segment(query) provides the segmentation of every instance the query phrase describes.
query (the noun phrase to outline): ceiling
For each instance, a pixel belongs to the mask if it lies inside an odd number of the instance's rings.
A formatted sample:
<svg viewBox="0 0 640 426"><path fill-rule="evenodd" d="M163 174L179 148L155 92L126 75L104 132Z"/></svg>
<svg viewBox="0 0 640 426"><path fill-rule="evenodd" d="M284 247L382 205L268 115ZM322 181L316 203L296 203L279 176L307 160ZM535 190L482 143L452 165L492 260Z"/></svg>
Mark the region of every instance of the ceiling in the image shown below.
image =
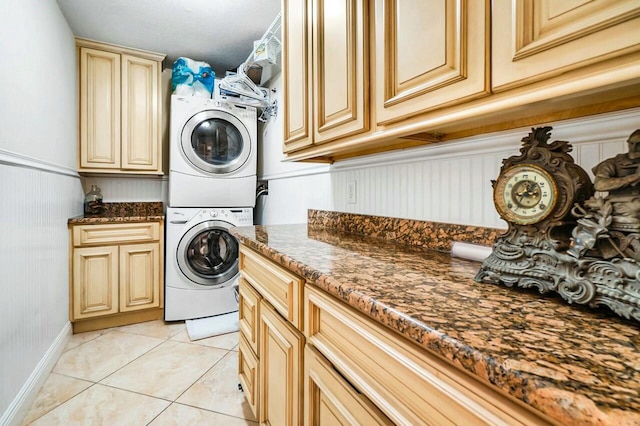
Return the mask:
<svg viewBox="0 0 640 426"><path fill-rule="evenodd" d="M234 70L247 59L253 48L253 41L260 39L280 11L280 0L72 0L57 0L58 5L75 36L166 54L164 68L171 68L176 59L181 56L209 63L218 76L224 76L225 70Z"/></svg>

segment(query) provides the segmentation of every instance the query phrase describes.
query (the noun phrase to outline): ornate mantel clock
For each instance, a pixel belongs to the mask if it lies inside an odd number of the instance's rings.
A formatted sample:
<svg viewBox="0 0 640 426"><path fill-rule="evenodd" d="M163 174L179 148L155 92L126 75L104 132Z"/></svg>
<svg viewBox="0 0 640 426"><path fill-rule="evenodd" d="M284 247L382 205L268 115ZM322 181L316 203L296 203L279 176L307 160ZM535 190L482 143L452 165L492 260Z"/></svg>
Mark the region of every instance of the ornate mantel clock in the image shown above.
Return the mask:
<svg viewBox="0 0 640 426"><path fill-rule="evenodd" d="M570 156L571 146L567 141L556 141L549 143L551 126L533 129L530 134L522 139L523 144L519 155L505 159L497 179L492 182L494 190L494 203L499 214L508 223L509 231L496 242L493 254L477 278L493 281L501 281L510 286L526 277L527 286L545 287L548 279L549 265L557 264L557 253L567 249L570 243L570 229L575 226L575 219L570 215L573 204L583 202L593 194L593 186L588 175Z"/></svg>
<svg viewBox="0 0 640 426"><path fill-rule="evenodd" d="M593 198L594 188L588 175L570 156L571 146L567 141L556 141L549 143L551 127L534 128L529 135L523 138L520 154L504 160L498 178L493 182L495 207L500 215L508 224L508 231L494 242L492 254L484 261L475 281L537 289L540 293L557 292L569 303L587 304L592 307L606 305L619 315L640 321L640 263L624 253L616 259L602 258L611 242L622 241L618 246L640 245L640 234L619 236L620 232L606 230L612 209L607 198Z"/></svg>

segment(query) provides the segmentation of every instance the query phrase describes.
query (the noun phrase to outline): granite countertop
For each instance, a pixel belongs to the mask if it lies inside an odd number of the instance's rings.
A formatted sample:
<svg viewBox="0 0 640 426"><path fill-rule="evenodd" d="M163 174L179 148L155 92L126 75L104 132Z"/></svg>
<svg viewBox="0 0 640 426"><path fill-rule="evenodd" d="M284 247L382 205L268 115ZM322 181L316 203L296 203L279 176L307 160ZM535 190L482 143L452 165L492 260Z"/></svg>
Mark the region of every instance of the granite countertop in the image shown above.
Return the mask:
<svg viewBox="0 0 640 426"><path fill-rule="evenodd" d="M544 296L524 290L479 283L473 279L481 263L451 257L448 253L373 237L345 232L338 227L300 224L233 228L232 232L240 241L410 340L540 411L562 424L573 425L640 425L640 326L605 311L569 305L553 296Z"/></svg>
<svg viewBox="0 0 640 426"><path fill-rule="evenodd" d="M121 202L119 203L104 203L104 212L98 215L84 215L78 216L68 219L68 225L104 224L109 223L136 222L142 222L163 221L165 217L163 210L163 202Z"/></svg>

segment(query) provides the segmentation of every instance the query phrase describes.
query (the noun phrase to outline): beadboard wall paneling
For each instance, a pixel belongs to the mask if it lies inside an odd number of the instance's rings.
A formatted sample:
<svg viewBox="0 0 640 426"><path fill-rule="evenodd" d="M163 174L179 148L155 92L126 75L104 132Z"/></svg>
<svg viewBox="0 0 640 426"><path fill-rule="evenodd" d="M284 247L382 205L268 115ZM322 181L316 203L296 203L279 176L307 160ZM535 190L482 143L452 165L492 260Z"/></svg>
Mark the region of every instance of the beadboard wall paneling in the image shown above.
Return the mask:
<svg viewBox="0 0 640 426"><path fill-rule="evenodd" d="M305 222L306 209L326 210L498 228L506 228L506 222L500 219L494 208L491 181L496 179L503 159L519 153L522 138L530 132L530 127L507 131L401 151L375 155L337 162L325 171L311 165L295 172L279 173L276 166L269 169L271 173L262 175L261 179L269 180L269 194L258 206L256 220L259 224L296 223ZM551 140L568 140L573 146L572 157L592 176L591 168L601 161L627 150L626 140L632 132L640 126L640 108L552 124ZM356 203L349 203L347 199L347 187L350 182L356 182ZM265 139L263 149L269 152L277 142ZM305 173L313 173L313 180Z"/></svg>
<svg viewBox="0 0 640 426"><path fill-rule="evenodd" d="M92 185L97 185L101 190L104 202L144 202L159 201L163 202L166 208L168 197L168 176L118 176L92 175L82 177L82 184L84 189L84 193L88 192Z"/></svg>
<svg viewBox="0 0 640 426"><path fill-rule="evenodd" d="M0 94L0 369L0 425L19 424L60 353L70 330L68 315L69 255L67 223L68 218L82 213L83 192L76 169L78 138L76 54L73 34L55 1L24 0L16 2L2 1L0 16L0 54L4 64L0 68L0 81L6 82Z"/></svg>
<svg viewBox="0 0 640 426"><path fill-rule="evenodd" d="M68 218L81 214L83 203L80 179L69 174L64 174L2 163L0 167L0 234L2 242L0 246L0 262L2 298L2 308L0 312L0 347L0 375L2 382L0 389L0 413L5 412L52 344L68 322L69 284L69 242L67 224Z"/></svg>

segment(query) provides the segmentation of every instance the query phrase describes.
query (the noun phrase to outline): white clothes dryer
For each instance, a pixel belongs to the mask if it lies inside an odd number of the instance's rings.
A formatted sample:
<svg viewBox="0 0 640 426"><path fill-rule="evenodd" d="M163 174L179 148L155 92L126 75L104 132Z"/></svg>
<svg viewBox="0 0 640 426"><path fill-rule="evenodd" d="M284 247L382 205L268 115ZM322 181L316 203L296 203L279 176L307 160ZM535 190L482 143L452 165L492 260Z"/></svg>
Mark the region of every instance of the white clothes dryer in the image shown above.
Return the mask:
<svg viewBox="0 0 640 426"><path fill-rule="evenodd" d="M169 207L254 207L257 178L257 112L255 107L236 104L229 102L197 97L190 97L171 95L170 146Z"/></svg>
<svg viewBox="0 0 640 426"><path fill-rule="evenodd" d="M207 317L237 311L238 305L235 293L237 286L239 244L229 231L233 226L253 225L253 212L251 208L224 209L218 208L177 208L167 207L166 219L165 321L172 321Z"/></svg>

